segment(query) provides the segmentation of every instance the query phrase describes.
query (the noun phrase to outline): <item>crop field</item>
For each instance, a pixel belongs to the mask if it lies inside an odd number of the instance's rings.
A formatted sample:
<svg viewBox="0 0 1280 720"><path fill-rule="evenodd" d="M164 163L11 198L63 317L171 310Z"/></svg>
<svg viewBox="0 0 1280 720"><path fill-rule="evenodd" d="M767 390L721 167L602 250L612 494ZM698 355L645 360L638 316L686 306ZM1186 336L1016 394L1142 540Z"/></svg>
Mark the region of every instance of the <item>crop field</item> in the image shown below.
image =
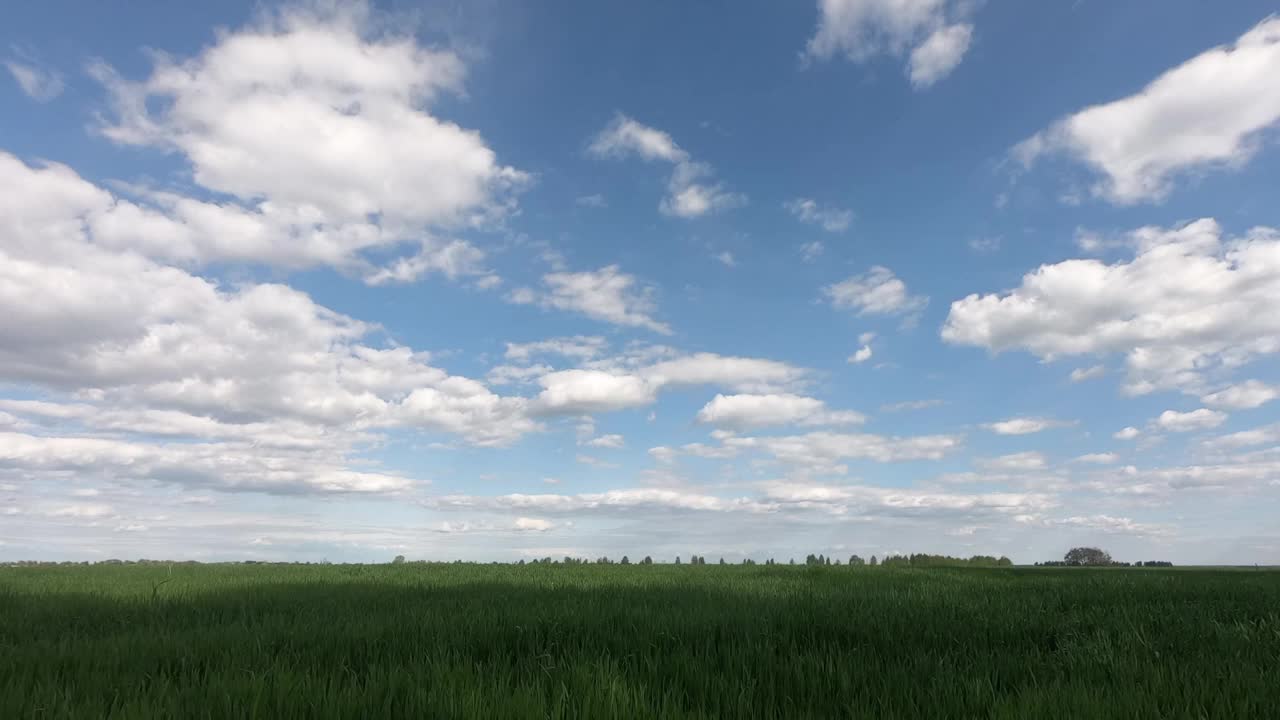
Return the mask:
<svg viewBox="0 0 1280 720"><path fill-rule="evenodd" d="M821 718L870 717L987 718L1274 718L1280 703L1280 573L1265 571L1081 569L918 569L781 566L409 565L116 565L0 568L0 718L380 718Z"/></svg>

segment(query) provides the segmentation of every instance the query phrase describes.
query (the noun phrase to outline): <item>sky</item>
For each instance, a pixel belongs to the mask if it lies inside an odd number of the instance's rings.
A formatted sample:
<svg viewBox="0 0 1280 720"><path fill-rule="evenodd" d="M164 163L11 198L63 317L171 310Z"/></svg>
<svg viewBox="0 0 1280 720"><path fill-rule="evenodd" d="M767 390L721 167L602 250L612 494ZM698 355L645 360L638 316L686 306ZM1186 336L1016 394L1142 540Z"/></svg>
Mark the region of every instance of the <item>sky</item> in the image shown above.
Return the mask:
<svg viewBox="0 0 1280 720"><path fill-rule="evenodd" d="M420 2L177 5L51 1L11 7L0 40L0 560L186 559L381 562L393 557L511 561L548 556L759 559L911 553L1006 555L1020 563L1057 559L1073 545L1100 545L1120 560L1280 564L1280 7L1268 2L1200 3L841 0L712 3Z"/></svg>

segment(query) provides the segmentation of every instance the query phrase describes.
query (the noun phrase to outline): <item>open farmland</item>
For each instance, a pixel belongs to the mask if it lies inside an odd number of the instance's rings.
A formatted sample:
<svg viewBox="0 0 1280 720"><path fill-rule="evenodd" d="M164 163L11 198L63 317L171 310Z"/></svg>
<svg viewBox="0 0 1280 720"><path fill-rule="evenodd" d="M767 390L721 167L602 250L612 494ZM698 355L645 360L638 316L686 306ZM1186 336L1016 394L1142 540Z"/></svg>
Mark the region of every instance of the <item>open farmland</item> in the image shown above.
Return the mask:
<svg viewBox="0 0 1280 720"><path fill-rule="evenodd" d="M0 718L149 717L719 718L736 717L1248 718L1269 716L1280 703L1280 573L1268 571L1077 569L916 569L782 566L408 565L116 565L0 568Z"/></svg>

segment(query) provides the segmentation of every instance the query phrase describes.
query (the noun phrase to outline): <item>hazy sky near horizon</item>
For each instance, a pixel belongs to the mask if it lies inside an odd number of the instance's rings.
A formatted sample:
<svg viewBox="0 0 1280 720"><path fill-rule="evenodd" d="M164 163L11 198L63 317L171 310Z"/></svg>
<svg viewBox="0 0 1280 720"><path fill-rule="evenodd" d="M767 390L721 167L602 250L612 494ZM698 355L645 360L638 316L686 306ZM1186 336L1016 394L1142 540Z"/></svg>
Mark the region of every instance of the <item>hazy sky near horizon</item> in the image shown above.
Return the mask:
<svg viewBox="0 0 1280 720"><path fill-rule="evenodd" d="M539 556L778 557L920 552L1007 555L1020 562L1058 558L1071 545L1102 545L1120 559L1167 559L1182 563L1280 563L1280 20L1275 3L852 0L717 3L417 2L168 5L52 1L9 8L0 46L0 560L137 558L374 561L392 558L511 560Z"/></svg>

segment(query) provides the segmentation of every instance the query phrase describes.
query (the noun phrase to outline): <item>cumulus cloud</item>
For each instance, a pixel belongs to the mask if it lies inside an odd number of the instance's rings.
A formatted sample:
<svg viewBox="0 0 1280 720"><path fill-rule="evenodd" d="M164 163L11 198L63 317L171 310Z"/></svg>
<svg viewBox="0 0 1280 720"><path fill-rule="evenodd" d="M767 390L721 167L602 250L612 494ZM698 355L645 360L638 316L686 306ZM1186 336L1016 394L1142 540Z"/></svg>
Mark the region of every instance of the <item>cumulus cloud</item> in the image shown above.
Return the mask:
<svg viewBox="0 0 1280 720"><path fill-rule="evenodd" d="M544 388L537 398L535 410L547 413L576 414L613 411L650 404L656 399L657 388L643 378L633 375L620 375L598 370L572 369L547 374L538 380Z"/></svg>
<svg viewBox="0 0 1280 720"><path fill-rule="evenodd" d="M612 411L652 405L661 389L700 385L713 385L745 392L771 392L805 384L808 371L777 361L755 358L724 356L711 353L697 353L636 365L629 365L626 359L604 359L579 368L548 373L537 379L543 389L530 406L533 412L544 414L577 414Z"/></svg>
<svg viewBox="0 0 1280 720"><path fill-rule="evenodd" d="M170 254L183 253L198 261L237 260L296 266L324 264L361 269L373 282L406 281L438 266L461 273L478 262L474 249L434 242L383 272L369 267L362 251L417 241L431 228L476 226L494 222L512 209L512 192L526 182L526 174L500 163L478 133L432 115L427 109L442 93L460 91L466 67L455 53L422 47L409 34L391 35L373 30L366 7L360 4L340 9L288 9L265 15L261 23L220 34L214 44L186 59L154 54L150 76L135 82L100 61L89 68L109 92L113 109L98 129L119 144L153 146L179 153L188 163L196 184L230 199L216 204L160 192L150 194L162 217L148 207L122 208L118 226L126 231L147 223L160 236L175 235Z"/></svg>
<svg viewBox="0 0 1280 720"><path fill-rule="evenodd" d="M847 358L848 363L859 364L871 359L873 353L872 348L868 345L864 345Z"/></svg>
<svg viewBox="0 0 1280 720"><path fill-rule="evenodd" d="M1120 430L1113 434L1113 438L1121 440L1132 440L1140 435L1140 429L1131 426L1129 426Z"/></svg>
<svg viewBox="0 0 1280 720"><path fill-rule="evenodd" d="M619 434L606 434L587 440L581 444L590 447L612 449L620 449L625 447L625 441L623 436Z"/></svg>
<svg viewBox="0 0 1280 720"><path fill-rule="evenodd" d="M699 411L696 417L698 422L733 429L743 429L779 425L831 425L862 424L866 418L862 414L852 411L829 411L825 403L818 399L791 394L774 394L754 395L750 394L730 395L718 394Z"/></svg>
<svg viewBox="0 0 1280 720"><path fill-rule="evenodd" d="M801 222L818 226L828 232L842 232L848 228L852 221L853 215L852 211L845 209L820 207L815 200L807 198L795 198L784 203L783 207ZM810 242L805 248L815 244ZM819 242L817 246L822 247Z"/></svg>
<svg viewBox="0 0 1280 720"><path fill-rule="evenodd" d="M673 168L668 184L668 192L658 207L664 214L685 218L692 218L746 204L745 195L728 191L722 183L709 181L713 174L709 165L694 161L684 149L680 148L669 133L642 124L619 112L611 122L592 139L588 146L588 152L597 157L619 159L635 156L647 161L659 161L671 164Z"/></svg>
<svg viewBox="0 0 1280 720"><path fill-rule="evenodd" d="M966 24L955 24L938 28L933 32L918 46L912 50L909 60L909 76L913 86L920 88L927 88L948 75L959 64L969 47L973 32L973 26Z"/></svg>
<svg viewBox="0 0 1280 720"><path fill-rule="evenodd" d="M808 43L805 53L807 59L826 60L841 54L854 62L866 62L879 55L898 57L908 56L907 71L913 86L919 89L927 88L950 74L961 62L972 40L973 26L966 20L974 4L949 0L818 0L819 17L817 30Z"/></svg>
<svg viewBox="0 0 1280 720"><path fill-rule="evenodd" d="M1201 408L1193 411L1183 412L1168 410L1163 412L1155 419L1155 424L1162 429L1174 432L1185 432L1213 428L1224 423L1228 416L1224 413L1205 408Z"/></svg>
<svg viewBox="0 0 1280 720"><path fill-rule="evenodd" d="M1280 386L1271 385L1255 380L1250 380L1201 396L1200 401L1212 408L1237 410L1257 408L1280 397Z"/></svg>
<svg viewBox="0 0 1280 720"><path fill-rule="evenodd" d="M1128 370L1127 392L1143 393L1158 389L1202 390L1207 374L1224 374L1260 356L1280 352L1280 297L1280 231L1257 227L1242 237L1224 242L1220 228L1213 219L1203 219L1170 230L1146 226L1129 235L1134 257L1108 264L1096 259L1079 259L1044 265L1023 277L1021 286L1002 294L971 295L953 303L941 335L949 343L980 346L995 352L1022 348L1047 361L1066 356L1124 354Z"/></svg>
<svg viewBox="0 0 1280 720"><path fill-rule="evenodd" d="M1026 417L1019 417L984 425L985 428L999 435L1020 435L1036 433L1052 428L1069 427L1075 423L1046 418Z"/></svg>
<svg viewBox="0 0 1280 720"><path fill-rule="evenodd" d="M543 275L543 289L518 288L509 295L509 301L519 304L532 304L580 313L598 320L618 325L644 328L663 334L671 334L670 326L653 318L652 314L656 307L653 288L643 285L633 276L622 272L617 265L609 265L594 271L572 272L555 272Z"/></svg>
<svg viewBox="0 0 1280 720"><path fill-rule="evenodd" d="M0 302L14 309L0 316L0 381L48 394L44 400L5 403L21 424L6 423L5 457L12 471L29 478L74 468L91 469L129 479L287 492L349 490L391 491L407 487L407 479L349 466L382 429L407 428L453 435L476 445L504 445L541 426L528 416L528 399L496 395L479 382L434 368L427 354L378 340L379 328L317 304L306 294L279 283L222 284L152 258L148 223L111 222L124 203L62 166L30 167L0 152L0 173L14 189L0 200Z"/></svg>
<svg viewBox="0 0 1280 720"><path fill-rule="evenodd" d="M928 298L909 294L906 284L887 268L874 265L868 272L850 277L840 282L824 287L822 292L835 308L854 310L859 316L870 315L903 315L910 318L918 315L928 303Z"/></svg>
<svg viewBox="0 0 1280 720"><path fill-rule="evenodd" d="M1107 452L1103 453L1091 453L1077 456L1074 462L1092 464L1113 464L1119 460L1119 456L1116 453Z"/></svg>
<svg viewBox="0 0 1280 720"><path fill-rule="evenodd" d="M1269 16L1231 44L1212 48L1157 77L1138 94L1078 111L1019 144L1013 154L1028 168L1047 153L1062 153L1079 161L1102 176L1093 187L1094 194L1119 205L1160 200L1168 194L1179 176L1214 169L1240 167L1249 162L1262 143L1260 134L1280 121L1280 88L1274 80L1280 69L1280 17Z"/></svg>

